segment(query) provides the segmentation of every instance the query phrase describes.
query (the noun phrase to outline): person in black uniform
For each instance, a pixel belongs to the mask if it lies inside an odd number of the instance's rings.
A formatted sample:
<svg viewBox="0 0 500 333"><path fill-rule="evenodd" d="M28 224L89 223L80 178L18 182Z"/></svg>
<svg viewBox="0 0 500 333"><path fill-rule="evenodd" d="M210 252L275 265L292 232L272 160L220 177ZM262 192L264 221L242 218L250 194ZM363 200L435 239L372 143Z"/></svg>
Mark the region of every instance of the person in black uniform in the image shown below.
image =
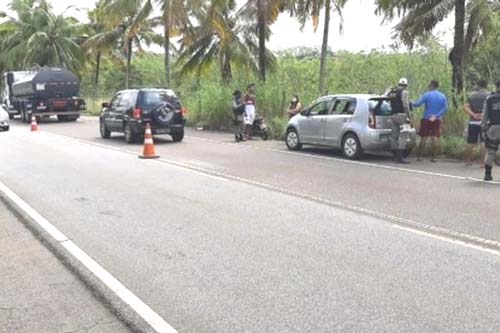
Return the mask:
<svg viewBox="0 0 500 333"><path fill-rule="evenodd" d="M395 158L395 162L404 164L409 163L404 159L403 154L405 147L405 143L400 141L401 126L407 123L411 122L411 113L409 95L407 90L408 82L407 78L401 78L397 87L391 90L387 95L390 101L392 112L391 120L392 126L392 130L390 139L391 143L391 148Z"/></svg>
<svg viewBox="0 0 500 333"><path fill-rule="evenodd" d="M496 81L496 92L491 94L485 101L483 109L483 116L481 126L486 140L485 144L487 151L485 159L485 172L484 181L492 181L492 169L500 143L500 81Z"/></svg>

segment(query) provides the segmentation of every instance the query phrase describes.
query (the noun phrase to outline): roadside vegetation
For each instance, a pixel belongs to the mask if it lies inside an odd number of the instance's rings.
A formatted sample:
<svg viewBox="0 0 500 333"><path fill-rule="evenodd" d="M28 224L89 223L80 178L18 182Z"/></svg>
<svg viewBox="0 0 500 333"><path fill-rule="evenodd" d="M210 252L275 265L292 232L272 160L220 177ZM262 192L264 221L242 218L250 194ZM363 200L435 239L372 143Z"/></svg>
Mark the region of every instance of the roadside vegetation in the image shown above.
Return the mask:
<svg viewBox="0 0 500 333"><path fill-rule="evenodd" d="M0 13L0 71L29 69L34 65L67 67L82 78L82 95L87 99L90 114L98 114L101 101L109 100L114 91L128 87L172 87L189 108L189 125L211 129L228 129L231 124L230 98L234 89L242 90L251 82L257 83L258 111L265 116L276 138L281 138L287 119L284 111L293 94L298 94L305 105L324 93L382 93L401 77L409 77L412 100L424 92L430 79L438 79L450 101L451 109L444 119L443 152L451 156L460 157L464 144L463 133L467 120L461 106L466 92L472 89L475 80L482 77L491 83L500 78L500 44L496 32L500 26L497 1L479 0L464 0L423 2L417 1L375 0L380 18L397 23L395 46L400 42L409 47L407 52L399 52L397 47L362 53L333 52L328 48L335 45L335 40L328 39L329 21L342 28L342 11L348 0L249 0L245 2L192 0L99 0L84 23L65 14L55 14L48 0L11 0L8 13ZM323 37L323 46L317 49L300 48L276 53L265 47L278 15L292 15L300 27L310 23ZM433 28L447 16L456 14L454 46L446 50L432 34ZM149 51L152 45L161 46L165 53L155 55Z"/></svg>

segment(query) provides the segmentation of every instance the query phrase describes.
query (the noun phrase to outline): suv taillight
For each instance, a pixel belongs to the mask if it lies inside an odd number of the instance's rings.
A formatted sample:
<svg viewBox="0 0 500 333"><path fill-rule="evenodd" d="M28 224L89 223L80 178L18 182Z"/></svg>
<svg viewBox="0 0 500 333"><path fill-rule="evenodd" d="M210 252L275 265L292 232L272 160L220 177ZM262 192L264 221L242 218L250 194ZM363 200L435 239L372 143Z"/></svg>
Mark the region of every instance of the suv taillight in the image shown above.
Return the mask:
<svg viewBox="0 0 500 333"><path fill-rule="evenodd" d="M133 118L138 120L141 119L142 115L142 109L140 108L135 108L133 112Z"/></svg>
<svg viewBox="0 0 500 333"><path fill-rule="evenodd" d="M376 120L373 110L370 110L369 113L369 127L373 129L376 129Z"/></svg>
<svg viewBox="0 0 500 333"><path fill-rule="evenodd" d="M184 118L186 116L188 112L187 108L183 107L181 109L181 113Z"/></svg>

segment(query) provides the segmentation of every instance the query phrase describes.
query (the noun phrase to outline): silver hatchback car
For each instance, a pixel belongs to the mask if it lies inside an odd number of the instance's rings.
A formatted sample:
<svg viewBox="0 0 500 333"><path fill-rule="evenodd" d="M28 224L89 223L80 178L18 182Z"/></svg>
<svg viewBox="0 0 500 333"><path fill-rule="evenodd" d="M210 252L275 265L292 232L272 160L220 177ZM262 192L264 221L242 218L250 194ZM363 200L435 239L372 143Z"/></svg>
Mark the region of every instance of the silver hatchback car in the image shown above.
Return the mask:
<svg viewBox="0 0 500 333"><path fill-rule="evenodd" d="M358 159L364 151L390 151L391 121L391 107L387 97L374 95L358 95L332 95L321 97L304 110L289 121L286 132L286 145L290 150L299 150L304 144L309 145L323 146L341 149L345 157L352 159ZM416 131L408 126L402 130L400 140L405 141L404 157L409 155L416 142Z"/></svg>

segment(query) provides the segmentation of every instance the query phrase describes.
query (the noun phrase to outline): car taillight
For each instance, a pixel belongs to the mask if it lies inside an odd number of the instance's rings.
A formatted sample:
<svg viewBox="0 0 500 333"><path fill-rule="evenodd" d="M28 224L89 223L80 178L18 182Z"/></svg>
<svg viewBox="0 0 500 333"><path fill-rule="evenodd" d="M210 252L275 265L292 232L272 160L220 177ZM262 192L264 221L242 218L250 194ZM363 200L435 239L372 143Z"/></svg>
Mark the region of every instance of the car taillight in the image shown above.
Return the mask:
<svg viewBox="0 0 500 333"><path fill-rule="evenodd" d="M376 119L374 114L372 110L370 110L369 113L369 127L373 129L377 128L376 127L376 122L375 118Z"/></svg>
<svg viewBox="0 0 500 333"><path fill-rule="evenodd" d="M133 112L133 118L136 119L140 119L142 116L142 109L140 108L135 108Z"/></svg>
<svg viewBox="0 0 500 333"><path fill-rule="evenodd" d="M181 113L184 118L186 116L188 112L187 108L183 107L181 109Z"/></svg>

